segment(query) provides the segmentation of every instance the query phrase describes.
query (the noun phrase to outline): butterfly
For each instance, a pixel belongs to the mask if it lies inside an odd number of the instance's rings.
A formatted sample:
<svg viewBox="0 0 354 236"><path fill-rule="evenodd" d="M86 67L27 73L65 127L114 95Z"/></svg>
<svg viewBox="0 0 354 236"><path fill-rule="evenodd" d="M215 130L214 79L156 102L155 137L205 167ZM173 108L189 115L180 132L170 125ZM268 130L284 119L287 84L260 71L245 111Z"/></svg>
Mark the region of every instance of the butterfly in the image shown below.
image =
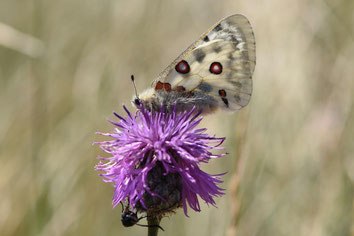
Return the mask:
<svg viewBox="0 0 354 236"><path fill-rule="evenodd" d="M147 109L157 111L163 107L164 110L171 111L176 106L177 111L187 111L195 107L199 110L202 110L204 114L208 114L220 109L235 111L240 109L248 104L250 100L252 92L252 75L254 71L256 62L255 45L255 37L251 26L247 18L239 13L225 18L221 20L213 26L197 40L192 44L176 59L152 82L151 87L144 91L140 96L136 95L132 102L138 108L144 107Z"/></svg>

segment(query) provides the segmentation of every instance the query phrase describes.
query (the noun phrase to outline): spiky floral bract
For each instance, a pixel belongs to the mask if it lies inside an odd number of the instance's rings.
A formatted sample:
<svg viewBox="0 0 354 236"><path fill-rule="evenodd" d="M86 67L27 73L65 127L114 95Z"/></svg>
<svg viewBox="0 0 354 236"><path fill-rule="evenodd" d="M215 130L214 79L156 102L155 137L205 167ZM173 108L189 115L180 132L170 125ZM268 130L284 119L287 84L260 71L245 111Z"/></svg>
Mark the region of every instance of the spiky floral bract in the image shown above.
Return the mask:
<svg viewBox="0 0 354 236"><path fill-rule="evenodd" d="M127 199L130 208L148 211L149 209L160 210L175 208L183 205L184 211L187 216L187 203L194 211L200 211L198 196L209 204L215 205L214 198L223 194L223 189L216 185L222 183L220 175L210 175L200 169L201 163L207 163L211 159L222 157L225 153L216 155L211 153L211 149L224 149L219 145L225 140L207 135L205 128L196 128L203 118L193 109L188 112L179 113L175 110L171 112L151 112L143 108L132 114L123 106L128 116L122 117L116 113L113 114L118 118L118 122L108 121L117 127L110 133L97 133L113 138L109 141L98 142L94 144L99 144L102 150L111 155L110 157L98 157L101 161L96 165L96 170L106 172L101 174L103 181L113 183L114 188L113 206L115 207L118 203Z"/></svg>

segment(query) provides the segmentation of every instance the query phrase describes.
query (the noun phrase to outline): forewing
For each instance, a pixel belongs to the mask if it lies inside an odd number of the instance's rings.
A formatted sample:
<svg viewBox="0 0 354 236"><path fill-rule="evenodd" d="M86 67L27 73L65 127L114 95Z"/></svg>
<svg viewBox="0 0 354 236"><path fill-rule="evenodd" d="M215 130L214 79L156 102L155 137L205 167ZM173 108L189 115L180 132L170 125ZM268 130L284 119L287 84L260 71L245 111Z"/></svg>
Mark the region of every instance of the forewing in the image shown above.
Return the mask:
<svg viewBox="0 0 354 236"><path fill-rule="evenodd" d="M233 110L237 110L248 104L252 91L252 76L255 66L255 40L251 26L247 18L241 15L232 15L222 20L213 26L176 59L172 64L163 71L153 85L155 88L157 81L170 85L172 89L185 92L191 92L196 91L205 93L216 98L219 102L219 106ZM185 63L187 63L188 67L185 71ZM183 91L178 89L183 87Z"/></svg>
<svg viewBox="0 0 354 236"><path fill-rule="evenodd" d="M199 64L193 63L192 68L196 69L199 76L202 78L201 83L193 90L203 92L215 97L219 104L219 106L233 110L237 110L247 105L250 99L252 92L252 73L250 72L249 61L247 58L247 52L242 49L242 46L236 45L227 41L218 41L196 49L197 50L206 51L208 56L205 59L205 63ZM222 67L221 72L219 70L215 71L215 63L219 63ZM221 48L222 52L215 52L215 48ZM183 82L189 79L187 77Z"/></svg>

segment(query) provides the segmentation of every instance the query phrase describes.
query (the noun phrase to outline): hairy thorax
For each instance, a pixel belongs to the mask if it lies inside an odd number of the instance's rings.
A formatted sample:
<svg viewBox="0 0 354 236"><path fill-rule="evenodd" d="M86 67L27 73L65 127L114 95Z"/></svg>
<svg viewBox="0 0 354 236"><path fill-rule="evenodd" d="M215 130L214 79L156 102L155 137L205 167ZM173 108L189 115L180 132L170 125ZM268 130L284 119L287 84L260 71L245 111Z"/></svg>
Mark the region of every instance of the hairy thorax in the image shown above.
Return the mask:
<svg viewBox="0 0 354 236"><path fill-rule="evenodd" d="M167 92L163 90L156 91L152 89L148 89L139 96L141 102L143 107L151 111L162 111L170 112L174 109L177 109L178 112L189 111L195 107L197 111L201 111L205 114L212 113L217 109L218 105L217 100L213 97L205 93L197 92L188 92L180 93L182 92L173 91ZM141 107L136 104L133 104L139 109Z"/></svg>

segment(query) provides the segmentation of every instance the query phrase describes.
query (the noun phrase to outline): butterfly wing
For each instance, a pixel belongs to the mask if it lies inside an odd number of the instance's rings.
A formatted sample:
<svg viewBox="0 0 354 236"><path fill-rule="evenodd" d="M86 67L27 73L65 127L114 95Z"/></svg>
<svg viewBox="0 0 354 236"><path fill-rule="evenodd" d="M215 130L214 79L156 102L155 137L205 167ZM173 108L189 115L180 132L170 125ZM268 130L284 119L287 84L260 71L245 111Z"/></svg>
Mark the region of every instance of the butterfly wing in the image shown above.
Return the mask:
<svg viewBox="0 0 354 236"><path fill-rule="evenodd" d="M246 17L239 15L232 15L221 20L212 27L195 42L189 47L169 66L162 72L152 86L154 88L181 92L189 95L192 93L196 96L203 95L193 101L209 103L205 99L215 100L214 105L232 110L237 110L247 105L250 99L252 91L252 76L255 66L255 41L253 32L250 24Z"/></svg>

